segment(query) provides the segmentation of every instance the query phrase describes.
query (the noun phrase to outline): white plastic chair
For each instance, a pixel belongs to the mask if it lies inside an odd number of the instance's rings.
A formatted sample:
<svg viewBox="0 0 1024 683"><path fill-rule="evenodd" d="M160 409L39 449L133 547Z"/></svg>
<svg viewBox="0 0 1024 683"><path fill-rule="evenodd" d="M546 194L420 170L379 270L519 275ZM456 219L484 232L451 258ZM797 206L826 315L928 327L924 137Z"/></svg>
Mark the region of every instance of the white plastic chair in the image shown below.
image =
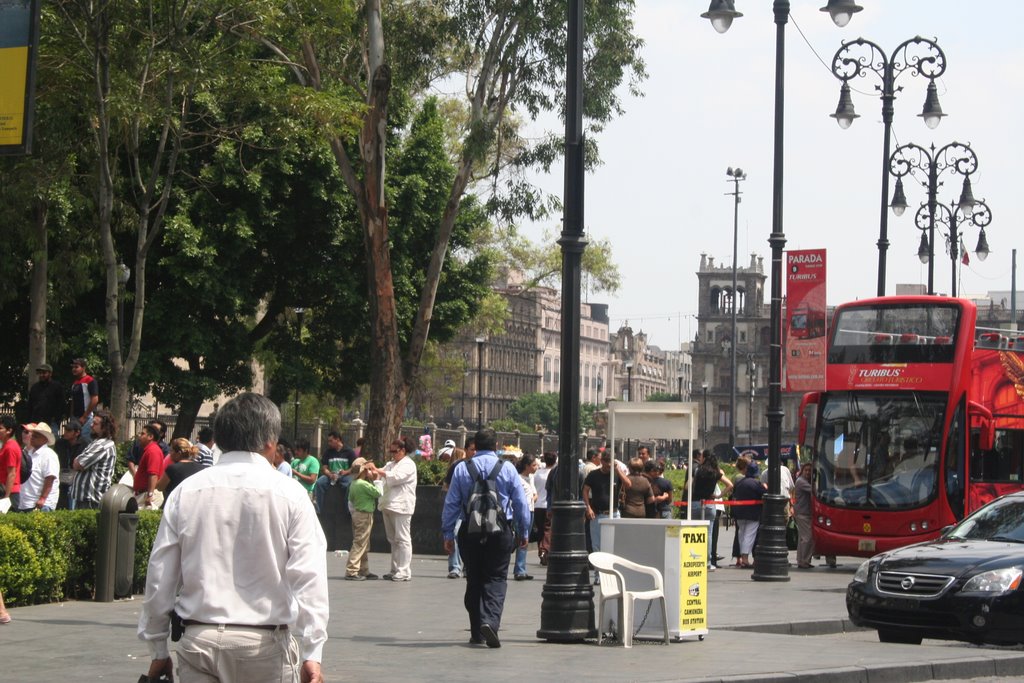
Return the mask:
<svg viewBox="0 0 1024 683"><path fill-rule="evenodd" d="M640 565L621 557L605 552L594 552L589 554L589 561L599 573L600 595L598 606L598 645L603 641L604 605L609 600L619 598L618 625L621 640L626 648L632 648L635 601L660 599L664 629L664 642L668 645L670 638L668 624L667 604L665 599L663 577L657 568ZM617 566L653 577L654 585L652 589L640 591L627 591L624 575L616 568Z"/></svg>

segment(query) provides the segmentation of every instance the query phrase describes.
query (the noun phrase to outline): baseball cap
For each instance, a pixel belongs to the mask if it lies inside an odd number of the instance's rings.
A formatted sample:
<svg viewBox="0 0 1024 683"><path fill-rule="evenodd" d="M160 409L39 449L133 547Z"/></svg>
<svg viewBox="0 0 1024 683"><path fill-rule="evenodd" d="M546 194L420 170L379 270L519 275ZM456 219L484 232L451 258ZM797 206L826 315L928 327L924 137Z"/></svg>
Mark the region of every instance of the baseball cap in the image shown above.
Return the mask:
<svg viewBox="0 0 1024 683"><path fill-rule="evenodd" d="M43 363L36 367L36 372L53 372L53 369L51 365L47 363Z"/></svg>

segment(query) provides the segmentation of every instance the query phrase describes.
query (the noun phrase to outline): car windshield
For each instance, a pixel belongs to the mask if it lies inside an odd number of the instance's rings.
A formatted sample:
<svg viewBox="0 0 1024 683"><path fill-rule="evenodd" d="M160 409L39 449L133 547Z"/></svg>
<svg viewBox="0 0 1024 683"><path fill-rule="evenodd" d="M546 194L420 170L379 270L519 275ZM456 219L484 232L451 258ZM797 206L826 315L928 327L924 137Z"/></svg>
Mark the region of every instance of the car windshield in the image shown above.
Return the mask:
<svg viewBox="0 0 1024 683"><path fill-rule="evenodd" d="M823 398L815 459L818 497L825 504L837 507L860 509L906 509L920 506L932 500L937 492L939 454L946 397L938 392L832 392Z"/></svg>
<svg viewBox="0 0 1024 683"><path fill-rule="evenodd" d="M946 539L961 540L983 540L1024 542L1024 498L1017 496L1008 496L992 502L969 516L945 534Z"/></svg>

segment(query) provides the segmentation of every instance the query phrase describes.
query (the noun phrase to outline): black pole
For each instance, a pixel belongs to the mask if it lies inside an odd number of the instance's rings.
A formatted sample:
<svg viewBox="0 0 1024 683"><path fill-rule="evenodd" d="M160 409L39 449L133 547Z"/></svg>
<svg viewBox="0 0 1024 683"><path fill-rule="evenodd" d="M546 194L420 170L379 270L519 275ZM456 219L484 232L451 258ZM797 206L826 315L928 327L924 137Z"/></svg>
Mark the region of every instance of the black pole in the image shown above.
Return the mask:
<svg viewBox="0 0 1024 683"><path fill-rule="evenodd" d="M956 270L958 257L960 256L957 217L958 207L955 201L950 206L950 247L949 251L951 259L951 285L950 296L955 297L958 295Z"/></svg>
<svg viewBox="0 0 1024 683"><path fill-rule="evenodd" d="M579 498L578 470L576 464L579 454L580 340L581 271L583 253L587 243L584 233L584 169L583 104L584 0L568 0L567 36L565 165L563 230L559 242L562 249L562 267L559 449L552 509L552 541L546 581L542 591L541 622L536 637L552 642L574 642L595 636L593 590L589 578L589 566L585 543L585 506Z"/></svg>
<svg viewBox="0 0 1024 683"><path fill-rule="evenodd" d="M891 146L891 131L894 109L894 80L891 60L886 60L884 70L882 92L883 144L881 197L879 236L877 243L878 253L877 297L885 296L886 267L887 251L890 243L887 236L889 189L889 175L888 168Z"/></svg>
<svg viewBox="0 0 1024 683"><path fill-rule="evenodd" d="M477 387L478 391L477 412L477 429L483 429L483 351L484 341L481 337L476 340L477 345L478 367Z"/></svg>
<svg viewBox="0 0 1024 683"><path fill-rule="evenodd" d="M937 201L938 172L934 145L932 145L932 154L929 165L928 174L928 199L929 215L928 228L929 254L927 284L927 292L930 296L935 294L934 285L935 241L935 216Z"/></svg>
<svg viewBox="0 0 1024 683"><path fill-rule="evenodd" d="M702 384L703 394L703 438L702 449L707 449L708 425L708 387L706 381Z"/></svg>
<svg viewBox="0 0 1024 683"><path fill-rule="evenodd" d="M766 413L769 431L768 466L769 470L768 491L764 498L752 579L766 581L789 581L788 551L785 541L786 508L787 498L781 494L780 459L783 412L781 398L782 263L785 240L783 221L783 175L785 26L789 18L790 4L788 0L775 0L773 5L776 28L775 106L772 233L769 240L772 252L771 285L771 318L769 378L769 404Z"/></svg>
<svg viewBox="0 0 1024 683"><path fill-rule="evenodd" d="M734 190L731 194L734 198L734 226L732 264L731 324L730 361L731 378L730 391L729 440L730 449L736 445L736 415L737 405L736 382L737 368L737 307L738 295L737 291L738 227L738 206L740 199L739 182L746 178L742 171L739 167L734 171L730 168L727 172L734 184Z"/></svg>
<svg viewBox="0 0 1024 683"><path fill-rule="evenodd" d="M293 438L292 442L293 446L297 440L300 401L299 400L299 387L298 376L296 376L296 380L294 404L293 427ZM302 331L304 312L304 308L296 308L295 310L297 317L297 341L301 344Z"/></svg>

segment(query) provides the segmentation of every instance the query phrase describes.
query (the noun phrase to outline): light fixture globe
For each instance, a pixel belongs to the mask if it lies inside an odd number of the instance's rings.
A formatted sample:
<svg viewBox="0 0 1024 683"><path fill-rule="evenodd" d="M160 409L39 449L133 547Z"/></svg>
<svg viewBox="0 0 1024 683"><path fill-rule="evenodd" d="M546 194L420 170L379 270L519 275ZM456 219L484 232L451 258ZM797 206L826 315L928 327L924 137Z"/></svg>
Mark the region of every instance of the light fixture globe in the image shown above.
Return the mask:
<svg viewBox="0 0 1024 683"><path fill-rule="evenodd" d="M923 118L924 122L929 129L935 129L941 121L941 118L945 116L940 105L934 80L931 80L928 85L925 103L922 112L918 116Z"/></svg>
<svg viewBox="0 0 1024 683"><path fill-rule="evenodd" d="M958 202L958 206L965 216L970 216L973 208L977 202L974 197L973 194L971 181L969 176L965 176L963 182L962 190L960 198Z"/></svg>
<svg viewBox="0 0 1024 683"><path fill-rule="evenodd" d="M975 252L980 261L984 261L990 253L985 231L985 229L981 228L978 241Z"/></svg>
<svg viewBox="0 0 1024 683"><path fill-rule="evenodd" d="M908 206L901 177L897 179L890 208L897 217L902 216Z"/></svg>
<svg viewBox="0 0 1024 683"><path fill-rule="evenodd" d="M735 11L734 0L711 0L708 11L700 16L710 20L714 29L719 33L725 33L731 26L734 19L743 16L741 12Z"/></svg>
<svg viewBox="0 0 1024 683"><path fill-rule="evenodd" d="M829 13L835 25L839 27L844 27L850 22L852 15L864 9L851 0L828 0L827 6L820 8L820 11Z"/></svg>
<svg viewBox="0 0 1024 683"><path fill-rule="evenodd" d="M850 87L845 81L841 87L841 91L839 101L835 113L829 116L834 118L842 129L848 129L859 115L855 111L850 92Z"/></svg>
<svg viewBox="0 0 1024 683"><path fill-rule="evenodd" d="M921 240L917 254L919 259L922 264L927 264L930 259L930 249L928 240L926 235L922 230Z"/></svg>

